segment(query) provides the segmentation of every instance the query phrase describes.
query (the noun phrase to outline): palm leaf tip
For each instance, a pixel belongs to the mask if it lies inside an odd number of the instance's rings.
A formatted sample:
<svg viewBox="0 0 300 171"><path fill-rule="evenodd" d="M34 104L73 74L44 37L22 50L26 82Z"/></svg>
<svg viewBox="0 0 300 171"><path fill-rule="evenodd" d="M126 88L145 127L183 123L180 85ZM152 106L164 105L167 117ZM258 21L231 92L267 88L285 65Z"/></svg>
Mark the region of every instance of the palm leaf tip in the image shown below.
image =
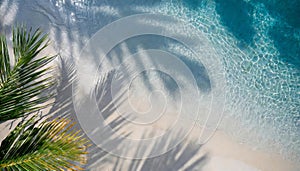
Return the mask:
<svg viewBox="0 0 300 171"><path fill-rule="evenodd" d="M70 120L65 118L61 119L55 119L51 121L45 121L40 124L36 123L35 118L19 124L16 128L1 144L0 149L0 170L59 170L64 169L77 170L81 170L83 165L86 163L86 149L89 141L81 136L81 133L74 129L73 124Z"/></svg>
<svg viewBox="0 0 300 171"><path fill-rule="evenodd" d="M4 35L0 36L0 121L4 121L21 117L37 111L47 106L45 105L41 105L49 100L54 94L43 94L44 91L55 83L53 76L50 74L51 68L46 66L57 56L46 56L38 57L38 54L48 46L49 41L47 35L43 35L39 29L33 32L31 30L27 31L26 27L18 27L13 29L13 57L9 57L7 43ZM14 62L13 66L9 65Z"/></svg>
<svg viewBox="0 0 300 171"><path fill-rule="evenodd" d="M0 36L0 122L25 116L32 114L35 116L28 120L20 122L16 128L1 142L0 149L0 170L60 170L64 169L75 170L80 170L86 162L86 151L88 141L82 136L81 132L74 128L74 123L67 118L56 119L39 122L36 117L38 111L48 106L53 95L44 92L50 88L56 83L53 75L47 74L53 70L47 65L57 56L38 56L39 53L46 48L49 42L47 36L42 34L39 29L33 32L31 30L27 31L25 27L18 27L13 29L13 36L12 40L13 46L13 56L9 57L7 44L5 36Z"/></svg>

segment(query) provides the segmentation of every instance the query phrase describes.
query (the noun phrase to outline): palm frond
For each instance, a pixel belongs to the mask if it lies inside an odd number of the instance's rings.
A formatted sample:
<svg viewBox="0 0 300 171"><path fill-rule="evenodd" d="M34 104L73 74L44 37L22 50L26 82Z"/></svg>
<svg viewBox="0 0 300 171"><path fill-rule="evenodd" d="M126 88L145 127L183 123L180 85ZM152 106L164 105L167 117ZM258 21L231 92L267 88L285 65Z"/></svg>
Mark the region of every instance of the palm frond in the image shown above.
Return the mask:
<svg viewBox="0 0 300 171"><path fill-rule="evenodd" d="M51 86L55 83L53 77L47 73L52 69L46 66L48 64L57 56L50 56L36 57L40 52L48 46L48 40L47 35L43 35L41 31L38 29L32 33L31 28L28 32L25 27L13 28L13 51L14 57L9 56L7 44L6 40L4 36L0 36L0 103L0 121L4 121L21 117L41 109L47 105L41 105L49 100L53 96L50 94L42 95L43 91ZM9 65L14 61L14 66Z"/></svg>
<svg viewBox="0 0 300 171"><path fill-rule="evenodd" d="M5 82L7 80L8 74L9 73L11 72L10 63L10 61L8 51L7 44L5 36L0 36L0 60L1 58L0 63L0 73L1 83Z"/></svg>
<svg viewBox="0 0 300 171"><path fill-rule="evenodd" d="M74 122L72 122L68 119L64 118L59 119L55 119L51 121L45 121L39 124L34 117L27 121L20 123L1 144L0 149L0 170L59 170L64 169L79 170L83 169L79 166L86 163L85 153L88 141L84 138L80 132L73 128Z"/></svg>
<svg viewBox="0 0 300 171"><path fill-rule="evenodd" d="M33 32L23 27L13 29L13 51L14 57L9 56L7 44L5 36L0 36L0 122L25 116L37 111L49 105L49 101L53 94L48 94L44 95L44 91L49 89L55 82L53 76L48 73L53 69L47 66L56 56L46 56L40 57L36 56L47 47L48 43L47 35L43 35L39 29ZM57 119L40 122L36 119L37 113L27 121L21 121L15 129L1 142L0 151L0 170L60 170L65 169L78 170L82 168L79 166L85 163L87 141L78 130L73 128L74 123L65 118ZM15 65L11 66L12 62Z"/></svg>

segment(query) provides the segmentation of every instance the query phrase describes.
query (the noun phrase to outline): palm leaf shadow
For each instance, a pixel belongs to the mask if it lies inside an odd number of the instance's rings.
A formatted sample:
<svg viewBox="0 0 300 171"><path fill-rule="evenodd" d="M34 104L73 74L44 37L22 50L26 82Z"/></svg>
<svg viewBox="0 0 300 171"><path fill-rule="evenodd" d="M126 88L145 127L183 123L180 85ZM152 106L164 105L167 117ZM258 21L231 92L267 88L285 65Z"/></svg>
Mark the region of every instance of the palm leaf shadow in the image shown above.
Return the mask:
<svg viewBox="0 0 300 171"><path fill-rule="evenodd" d="M154 170L162 170L166 171L181 170L187 170L185 171L195 170L199 171L207 161L208 155L203 153L203 155L199 153L201 148L202 147L194 142L183 141L183 142L179 144L172 149L166 153L162 154L162 155L151 158L139 159L130 159L116 158L116 160L112 170L128 170L132 171L139 170L143 171ZM176 142L176 138L171 138L169 137L155 143L155 144L151 149L150 153L154 153L157 149L157 147L161 147L166 146L175 142ZM146 151L146 147L141 145L137 147L136 153ZM169 140L171 143L166 144ZM181 133L177 134L180 136Z"/></svg>
<svg viewBox="0 0 300 171"><path fill-rule="evenodd" d="M76 74L73 61L63 58L59 56L58 60L57 75L58 82L54 88L50 89L46 93L55 93L54 101L52 106L48 113L42 115L40 119L41 120L45 118L55 118L59 117L68 118L76 122L71 131L81 129L78 121L74 107L72 96L75 87L72 86L73 83L76 82ZM87 168L100 160L103 163L107 163L108 159L104 157L108 154L104 151L91 142L91 144L88 148L88 162L85 168ZM108 99L100 96L97 98L101 98L102 102L100 107L106 110L102 111L107 114L102 116L106 119L110 116L106 113L113 113L115 109L114 105L118 103L116 100L114 104L109 100L104 101L103 99ZM109 123L113 127L120 126L121 128L123 120L121 119L116 119ZM104 84L101 84L101 87L97 87L99 92L103 91L108 87L108 81L104 81ZM112 136L108 141L109 142L114 141ZM84 138L89 138L84 134ZM101 94L107 96L104 92ZM110 77L111 73L106 76ZM107 77L103 79L108 79Z"/></svg>
<svg viewBox="0 0 300 171"><path fill-rule="evenodd" d="M200 155L199 154L201 146L193 142L184 141L176 146L171 150L164 154L153 158L140 159L130 160L118 157L100 148L92 142L90 147L88 147L88 159L87 163L84 167L84 169L101 170L108 167L113 169L111 170L157 170L199 170L205 163L208 156L206 154ZM97 102L98 107L104 119L111 128L116 132L120 131L127 123L126 119L114 115L117 109L124 101L124 97L125 93L123 88L123 80L124 78L116 76L114 71L109 72L104 74L99 78L94 90L94 92ZM76 72L72 61L61 58L59 58L59 65L58 69L59 81L55 89L50 91L56 91L55 101L47 116L62 117L66 117L78 122L74 127L74 129L81 128L77 119L75 110L73 104L72 97L73 89L72 85L76 80ZM177 141L176 137L168 137L157 142L153 146L150 151L155 152L153 151L169 145L173 145ZM108 135L107 139L103 139L103 144L110 143L116 144L116 148L120 149L125 155L127 151L122 148L120 140L117 133L113 135ZM113 98L110 89L111 88L112 80L117 78L119 88L116 89L121 92L117 92L118 96ZM144 153L147 147L140 143L136 148L136 153ZM183 133L178 132L177 136L179 137ZM145 136L150 134L153 132L147 132ZM84 134L84 138L88 138L88 136ZM130 134L123 134L123 136L127 136Z"/></svg>
<svg viewBox="0 0 300 171"><path fill-rule="evenodd" d="M50 110L47 115L43 115L45 116L50 115L56 117L69 117L73 116L70 114L75 113L74 107L73 109L72 94L72 82L75 81L75 71L73 62L69 60L65 59L64 59L60 56L59 55L57 66L57 75L58 81L57 86L52 89L48 91L52 92L50 91L55 91L54 103L53 104Z"/></svg>
<svg viewBox="0 0 300 171"><path fill-rule="evenodd" d="M157 157L152 158L128 160L114 155L104 151L94 144L90 149L89 160L86 169L101 170L107 166L113 170L160 170L199 170L205 163L207 158L207 154L200 154L201 146L192 141L185 140L166 153ZM103 141L106 143L120 144L115 147L121 149L122 153L126 154L128 149L122 149L121 143L118 137L118 132L124 136L124 133L120 132L122 128L129 122L126 119L119 116L114 116L117 108L124 102L124 97L123 78L115 75L115 71L111 71L100 77L95 89L95 93L98 104L98 106L105 121L108 121L108 125L113 128L116 134ZM184 136L182 132L178 132L175 137L166 137L156 142L152 147L148 147L141 143L134 149L136 153L145 153L146 157L146 151L150 148L150 154L161 148L176 144L178 137ZM119 87L117 88L120 92L117 98L113 98L110 90L112 82L116 77ZM148 135L154 133L150 131L151 132L144 132L144 138ZM130 136L127 133L125 136Z"/></svg>

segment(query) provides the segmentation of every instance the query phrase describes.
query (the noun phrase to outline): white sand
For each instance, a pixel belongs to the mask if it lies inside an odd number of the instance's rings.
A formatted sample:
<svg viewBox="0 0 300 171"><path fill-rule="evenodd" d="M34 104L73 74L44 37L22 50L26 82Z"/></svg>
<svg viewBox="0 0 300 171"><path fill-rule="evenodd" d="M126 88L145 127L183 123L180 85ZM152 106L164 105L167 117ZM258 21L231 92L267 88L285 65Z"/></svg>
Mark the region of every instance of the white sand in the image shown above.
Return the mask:
<svg viewBox="0 0 300 171"><path fill-rule="evenodd" d="M207 159L201 168L204 171L272 171L295 171L300 169L296 164L285 159L278 154L274 154L269 152L265 152L260 150L253 150L249 145L236 143L236 141L222 131L218 130L215 133L209 141L201 147L199 152L190 159L192 160L196 157L200 157L207 153ZM171 114L166 114L160 119L156 122L152 124L148 124L147 126L140 127L133 124L127 126L120 130L120 132L132 132L130 138L136 139L146 135L144 133L150 130L159 134L163 133L166 129L170 128L174 119ZM201 127L194 127L192 131L189 135L189 141L186 141L191 143L191 140L197 140L199 137L201 131ZM122 167L123 169L128 168L133 160L121 158L118 158L119 162L121 161L125 163ZM102 170L103 168L110 169L114 166L104 166L100 163L91 168L94 170ZM134 146L130 148L129 152L133 152L136 150ZM143 162L144 160L140 161Z"/></svg>
<svg viewBox="0 0 300 171"><path fill-rule="evenodd" d="M278 154L276 154L259 150L254 150L249 146L245 144L241 144L237 143L234 139L222 131L218 130L208 142L202 147L201 151L208 154L209 161L203 166L203 171L255 171L259 170L266 171L295 171L300 169L298 165L290 161L286 160ZM191 139L198 139L201 128L195 126L190 136Z"/></svg>
<svg viewBox="0 0 300 171"><path fill-rule="evenodd" d="M282 156L261 151L252 150L250 146L239 144L234 141L228 136L224 133L218 130L209 142L204 146L204 150L208 152L211 156L210 162L204 166L203 171L217 171L234 170L253 171L257 170L270 171L277 171L290 170L288 171L297 170L296 165L288 161L283 159Z"/></svg>

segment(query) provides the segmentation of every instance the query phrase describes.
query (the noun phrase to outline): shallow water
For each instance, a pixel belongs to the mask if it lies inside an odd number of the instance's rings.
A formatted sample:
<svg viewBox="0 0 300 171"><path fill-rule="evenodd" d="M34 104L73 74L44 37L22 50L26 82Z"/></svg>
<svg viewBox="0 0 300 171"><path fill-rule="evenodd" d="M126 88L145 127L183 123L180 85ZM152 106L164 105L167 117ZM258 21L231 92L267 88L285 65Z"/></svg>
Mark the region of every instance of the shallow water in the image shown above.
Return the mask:
<svg viewBox="0 0 300 171"><path fill-rule="evenodd" d="M291 18L296 18L296 7L299 6L299 2L282 3L288 8L295 7L288 12L282 7L276 11L272 11L275 3L271 1L264 3L253 1L243 1L231 0L229 1L187 1L180 3L165 3L164 7L160 5L156 9L160 12L177 16L189 21L206 35L211 41L215 48L222 56L226 72L227 88L226 94L227 98L227 103L224 118L221 124L221 128L233 135L242 143L249 143L255 148L270 150L284 154L287 158L299 159L300 150L300 125L299 121L300 101L300 73L299 68L300 54L299 23ZM232 123L232 120L241 121Z"/></svg>
<svg viewBox="0 0 300 171"><path fill-rule="evenodd" d="M220 128L229 134L233 135L239 142L251 144L253 148L257 148L280 153L290 159L300 159L300 21L298 17L300 4L297 0L288 2L277 0L262 1L238 0L182 0L164 1L154 0L106 1L69 0L63 1L9 1L1 0L1 30L9 30L12 23L25 22L29 25L40 27L50 32L50 37L54 40L55 48L66 56L72 56L80 51L85 42L102 27L122 17L143 12L159 13L173 16L190 23L208 39L213 48L219 54L226 72L226 107ZM180 58L190 69L198 81L197 86L208 93L213 88L200 60L183 52ZM175 47L169 46L169 51L186 51L176 45ZM167 85L174 91L176 86Z"/></svg>

